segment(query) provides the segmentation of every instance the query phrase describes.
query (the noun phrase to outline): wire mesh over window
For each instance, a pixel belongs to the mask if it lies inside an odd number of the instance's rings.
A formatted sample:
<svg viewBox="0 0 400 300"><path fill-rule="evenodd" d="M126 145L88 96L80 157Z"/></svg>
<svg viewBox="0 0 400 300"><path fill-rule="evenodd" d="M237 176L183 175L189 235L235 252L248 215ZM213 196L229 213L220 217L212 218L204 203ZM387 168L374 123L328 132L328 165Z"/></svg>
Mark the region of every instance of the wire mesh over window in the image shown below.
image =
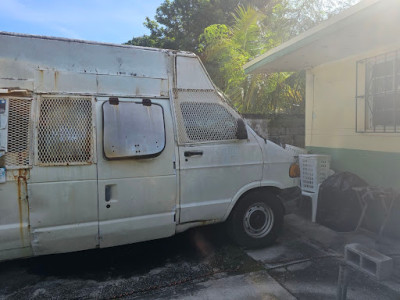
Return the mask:
<svg viewBox="0 0 400 300"><path fill-rule="evenodd" d="M219 94L212 90L176 90L174 94L175 100L174 102L178 126L178 137L180 143L203 142L221 140L230 140L237 139L237 120L239 117L235 111L225 103Z"/></svg>
<svg viewBox="0 0 400 300"><path fill-rule="evenodd" d="M236 139L237 126L237 122L234 117L230 114L226 108L218 104L212 103L188 103L182 102L180 106L182 113L185 129L190 140L195 141L206 141L223 140Z"/></svg>
<svg viewBox="0 0 400 300"><path fill-rule="evenodd" d="M31 135L31 109L32 99L27 99L9 98L9 105L8 128L8 139L7 137L8 149L5 158L5 164L7 169L19 169L28 168L31 164L31 155L30 151Z"/></svg>
<svg viewBox="0 0 400 300"><path fill-rule="evenodd" d="M91 163L93 158L93 125L92 98L65 97L45 98L41 98L38 131L38 163L41 165L58 165L81 164Z"/></svg>

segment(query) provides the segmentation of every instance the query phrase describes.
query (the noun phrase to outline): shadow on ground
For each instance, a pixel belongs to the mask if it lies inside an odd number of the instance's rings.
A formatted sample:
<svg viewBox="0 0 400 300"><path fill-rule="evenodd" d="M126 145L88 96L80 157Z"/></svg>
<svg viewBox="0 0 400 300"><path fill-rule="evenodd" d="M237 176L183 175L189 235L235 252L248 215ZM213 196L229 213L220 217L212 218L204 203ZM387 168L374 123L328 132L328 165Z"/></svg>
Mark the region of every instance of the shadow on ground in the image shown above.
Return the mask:
<svg viewBox="0 0 400 300"><path fill-rule="evenodd" d="M196 289L195 283L206 280L211 276L223 273L230 273L239 274L254 271L261 270L262 266L247 256L242 249L232 244L226 236L223 224L193 229L173 237L125 246L46 256L0 263L0 300L3 296L8 299L79 298L100 298L105 299L117 296L128 296L142 295L149 290L153 290L152 295L161 289L169 288L169 293L176 293L175 286L187 285L187 288Z"/></svg>

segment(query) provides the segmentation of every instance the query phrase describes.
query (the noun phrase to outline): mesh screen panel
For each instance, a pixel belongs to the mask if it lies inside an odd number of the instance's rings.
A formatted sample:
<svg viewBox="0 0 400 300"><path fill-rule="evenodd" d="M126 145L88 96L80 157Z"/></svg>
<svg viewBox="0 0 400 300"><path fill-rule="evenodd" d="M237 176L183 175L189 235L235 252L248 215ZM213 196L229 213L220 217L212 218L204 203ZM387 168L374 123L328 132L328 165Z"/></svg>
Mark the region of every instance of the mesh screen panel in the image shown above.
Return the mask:
<svg viewBox="0 0 400 300"><path fill-rule="evenodd" d="M221 96L216 92L212 90L174 90L174 105L176 113L178 129L178 139L180 144L195 142L203 142L219 140L229 140L236 139L237 127L237 121L238 115L230 106L226 104Z"/></svg>
<svg viewBox="0 0 400 300"><path fill-rule="evenodd" d="M93 129L92 122L93 118L92 103L92 98L64 97L56 97L52 98L42 98L40 104L40 110L38 136L38 163L41 165L58 165L91 163L93 156Z"/></svg>
<svg viewBox="0 0 400 300"><path fill-rule="evenodd" d="M31 164L30 145L31 139L31 124L30 120L32 99L23 99L11 98L9 101L8 133L8 150L5 156L5 164L7 169L20 169L29 167Z"/></svg>
<svg viewBox="0 0 400 300"><path fill-rule="evenodd" d="M236 139L237 123L235 119L228 111L225 107L215 103L188 103L182 102L180 105L184 125L188 138L193 141L204 141L223 140Z"/></svg>

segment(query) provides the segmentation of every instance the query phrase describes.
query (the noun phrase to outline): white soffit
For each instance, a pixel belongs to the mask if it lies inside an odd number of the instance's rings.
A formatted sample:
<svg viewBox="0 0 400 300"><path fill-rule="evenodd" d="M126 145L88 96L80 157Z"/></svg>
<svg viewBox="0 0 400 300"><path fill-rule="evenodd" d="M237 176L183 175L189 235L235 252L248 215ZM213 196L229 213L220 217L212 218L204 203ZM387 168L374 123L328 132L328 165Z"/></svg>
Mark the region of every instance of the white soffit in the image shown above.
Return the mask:
<svg viewBox="0 0 400 300"><path fill-rule="evenodd" d="M246 73L269 73L287 71L297 71L314 67L326 63L371 50L380 46L393 44L400 41L400 0L365 0L351 8L296 37L290 40L247 63L244 67Z"/></svg>

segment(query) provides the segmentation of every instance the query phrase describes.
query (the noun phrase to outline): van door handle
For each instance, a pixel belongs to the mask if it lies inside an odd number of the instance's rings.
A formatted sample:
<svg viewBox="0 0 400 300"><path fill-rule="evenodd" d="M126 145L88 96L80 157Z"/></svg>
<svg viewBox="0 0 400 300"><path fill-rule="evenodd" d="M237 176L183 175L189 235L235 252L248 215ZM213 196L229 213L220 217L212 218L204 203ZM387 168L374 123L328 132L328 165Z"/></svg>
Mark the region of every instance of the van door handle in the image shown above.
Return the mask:
<svg viewBox="0 0 400 300"><path fill-rule="evenodd" d="M105 200L106 202L110 202L111 198L111 185L106 185L105 188Z"/></svg>
<svg viewBox="0 0 400 300"><path fill-rule="evenodd" d="M203 155L203 151L201 150L194 150L192 151L185 151L184 154L185 157L198 156L199 156Z"/></svg>

